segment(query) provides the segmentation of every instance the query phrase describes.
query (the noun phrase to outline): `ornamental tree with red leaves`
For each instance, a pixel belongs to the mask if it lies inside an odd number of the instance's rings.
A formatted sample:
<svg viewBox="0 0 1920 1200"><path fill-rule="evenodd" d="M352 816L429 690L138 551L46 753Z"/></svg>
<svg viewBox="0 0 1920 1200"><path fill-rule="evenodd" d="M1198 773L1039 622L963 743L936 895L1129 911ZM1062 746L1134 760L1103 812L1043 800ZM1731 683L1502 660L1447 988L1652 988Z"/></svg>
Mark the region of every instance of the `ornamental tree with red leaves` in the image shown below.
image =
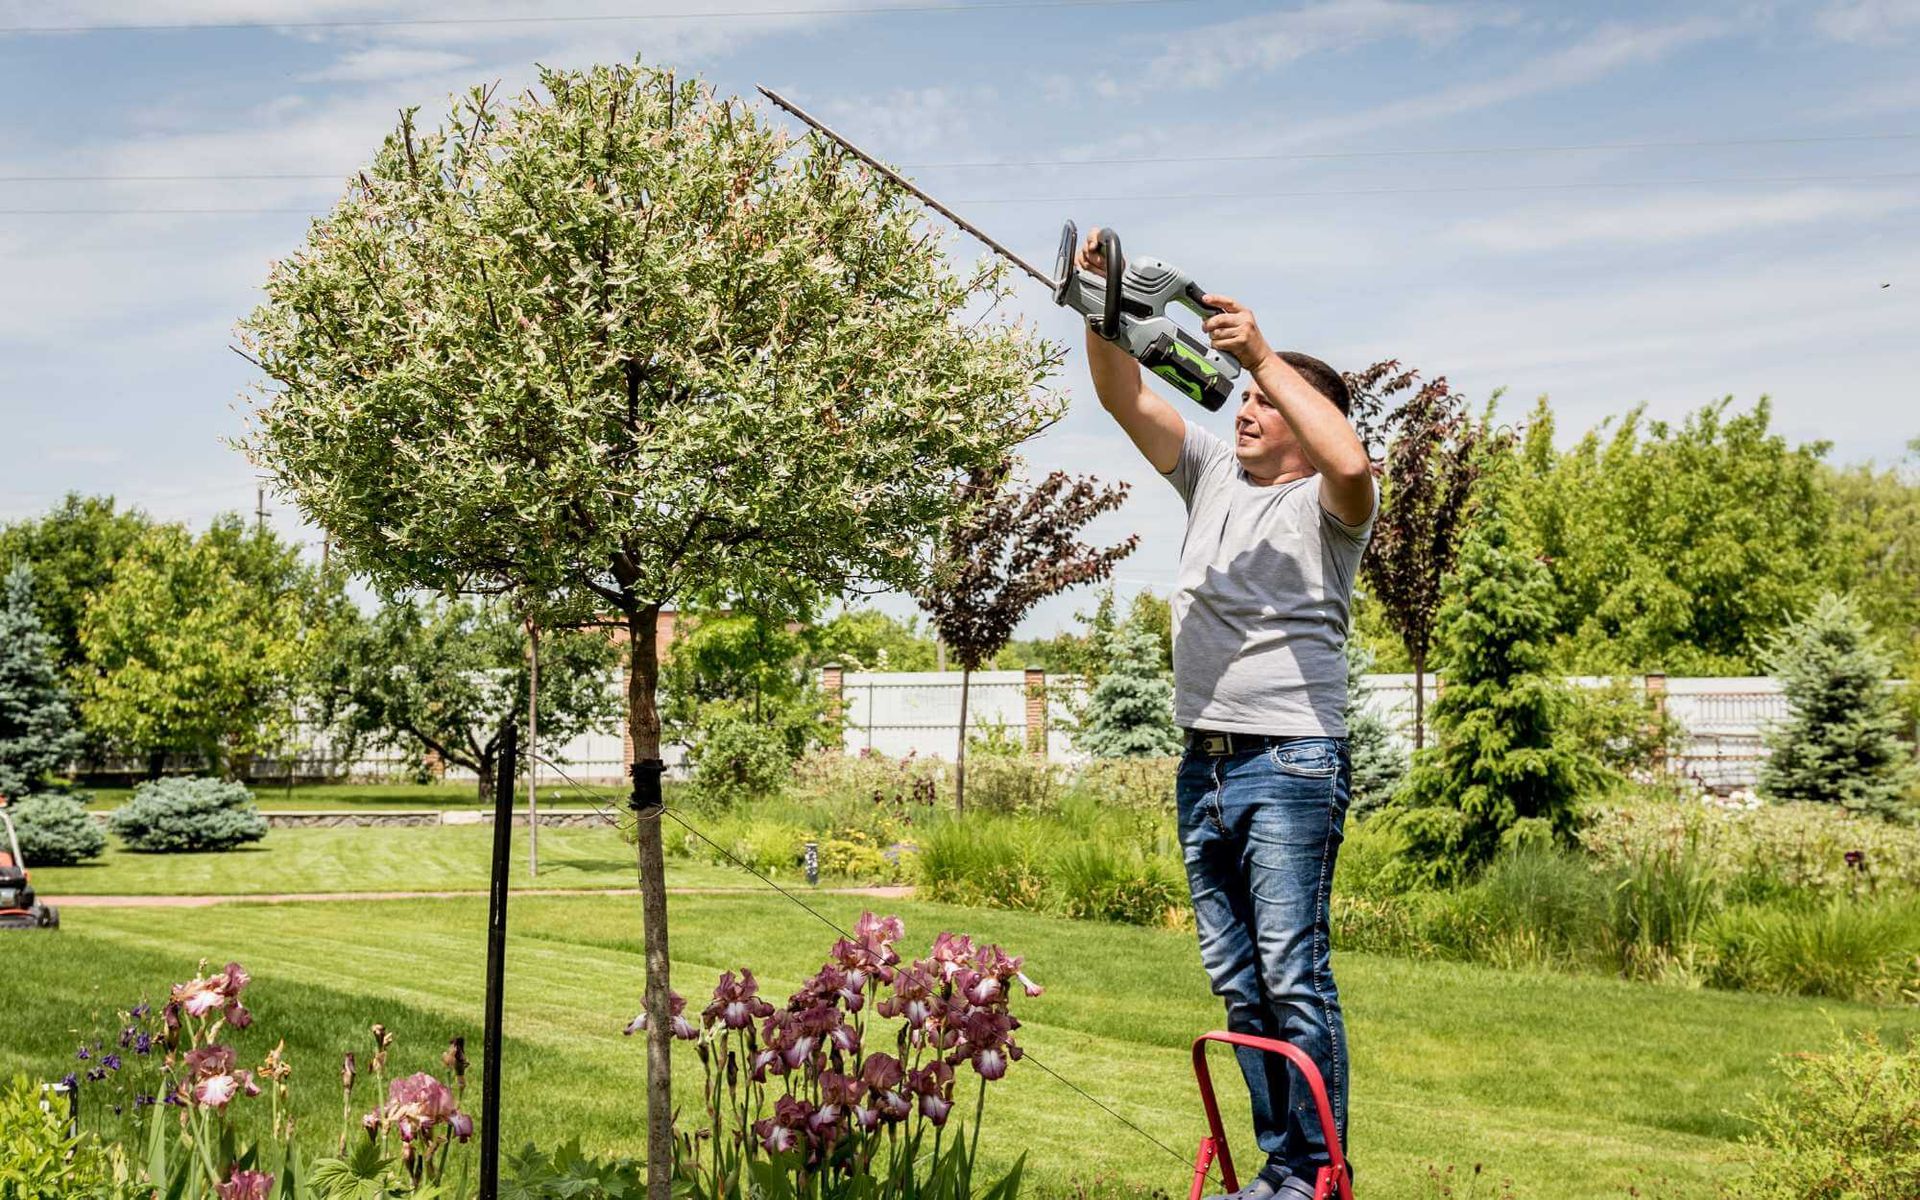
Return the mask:
<svg viewBox="0 0 1920 1200"><path fill-rule="evenodd" d="M1075 478L1057 470L1030 488L1011 482L1011 458L989 471L974 471L961 489L966 503L958 518L950 522L936 546L928 586L915 598L959 663L963 674L956 768L956 811L964 811L965 761L970 674L1006 646L1018 624L1037 602L1071 587L1106 578L1116 563L1138 547L1138 534L1103 550L1078 541L1079 531L1096 516L1119 507L1129 490L1124 483L1103 487L1093 476Z"/></svg>
<svg viewBox="0 0 1920 1200"><path fill-rule="evenodd" d="M1402 367L1398 360L1385 360L1345 377L1353 397L1352 419L1372 455L1377 441L1386 441L1382 505L1362 567L1367 583L1413 663L1415 676L1414 747L1421 748L1424 740L1424 679L1442 598L1442 585L1457 559L1473 485L1479 473L1477 452L1484 435L1469 415L1464 398L1450 388L1443 376L1421 384L1416 370ZM1413 392L1398 408L1390 408L1395 397Z"/></svg>

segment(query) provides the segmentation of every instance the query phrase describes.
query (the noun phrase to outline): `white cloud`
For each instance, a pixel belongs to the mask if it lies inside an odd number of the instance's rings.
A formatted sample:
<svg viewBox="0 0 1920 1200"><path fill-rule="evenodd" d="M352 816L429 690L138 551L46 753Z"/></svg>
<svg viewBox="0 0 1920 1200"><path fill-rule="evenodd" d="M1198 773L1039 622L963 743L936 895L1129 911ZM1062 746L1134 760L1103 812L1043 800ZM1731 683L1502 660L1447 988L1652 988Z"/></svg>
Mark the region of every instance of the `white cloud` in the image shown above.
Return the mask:
<svg viewBox="0 0 1920 1200"><path fill-rule="evenodd" d="M1675 51L1725 34L1728 28L1718 21L1701 19L1654 27L1615 25L1604 27L1568 47L1543 55L1507 73L1424 93L1340 117L1325 118L1295 126L1281 142L1285 145L1342 140L1357 134L1399 126L1423 124L1597 81L1622 69L1657 62Z"/></svg>
<svg viewBox="0 0 1920 1200"><path fill-rule="evenodd" d="M1830 37L1847 42L1882 45L1904 41L1909 34L1920 28L1920 0L1843 0L1826 5L1815 17L1815 25Z"/></svg>
<svg viewBox="0 0 1920 1200"><path fill-rule="evenodd" d="M1863 117L1913 113L1920 108L1920 75L1909 75L1902 77L1878 81L1860 86L1826 110L1825 115L1832 117Z"/></svg>
<svg viewBox="0 0 1920 1200"><path fill-rule="evenodd" d="M1144 88L1218 88L1243 73L1269 71L1315 53L1344 51L1376 40L1401 39L1432 43L1445 41L1473 26L1498 18L1492 10L1477 6L1414 3L1407 0L1328 0L1300 8L1257 14L1186 30L1158 41L1162 50L1146 67L1144 78L1103 76L1098 86L1123 94Z"/></svg>
<svg viewBox="0 0 1920 1200"><path fill-rule="evenodd" d="M386 45L381 45L350 51L328 67L299 77L305 82L363 82L405 78L433 72L443 72L472 62L467 56L451 52Z"/></svg>
<svg viewBox="0 0 1920 1200"><path fill-rule="evenodd" d="M1446 235L1496 252L1531 253L1589 244L1670 243L1823 222L1872 219L1915 207L1920 197L1910 192L1855 190L1826 187L1804 187L1764 194L1740 195L1707 195L1677 191L1652 194L1633 201L1576 209L1558 205L1457 222Z"/></svg>

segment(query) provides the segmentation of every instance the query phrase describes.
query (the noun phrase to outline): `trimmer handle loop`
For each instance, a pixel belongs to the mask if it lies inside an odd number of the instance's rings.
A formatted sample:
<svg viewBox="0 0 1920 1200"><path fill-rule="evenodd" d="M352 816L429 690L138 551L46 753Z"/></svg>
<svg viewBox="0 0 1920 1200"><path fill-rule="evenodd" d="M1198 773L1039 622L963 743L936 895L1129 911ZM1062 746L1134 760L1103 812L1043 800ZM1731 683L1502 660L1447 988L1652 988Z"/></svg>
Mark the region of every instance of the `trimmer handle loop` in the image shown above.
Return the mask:
<svg viewBox="0 0 1920 1200"><path fill-rule="evenodd" d="M1122 279L1125 267L1119 236L1113 229L1103 228L1098 231L1098 247L1106 263L1102 314L1089 322L1095 332L1107 340L1118 340L1121 335L1121 321ZM1064 224L1057 258L1053 298L1057 304L1065 304L1076 272L1079 242L1076 222L1069 220Z"/></svg>

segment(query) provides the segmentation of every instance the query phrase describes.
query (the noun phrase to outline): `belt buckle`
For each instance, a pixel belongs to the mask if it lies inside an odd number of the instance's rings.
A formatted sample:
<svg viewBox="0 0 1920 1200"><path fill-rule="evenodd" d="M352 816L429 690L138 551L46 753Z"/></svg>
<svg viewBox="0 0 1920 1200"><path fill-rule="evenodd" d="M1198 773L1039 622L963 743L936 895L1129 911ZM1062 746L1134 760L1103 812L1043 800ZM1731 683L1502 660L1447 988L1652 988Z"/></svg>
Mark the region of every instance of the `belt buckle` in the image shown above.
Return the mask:
<svg viewBox="0 0 1920 1200"><path fill-rule="evenodd" d="M1211 756L1225 755L1232 753L1232 739L1229 734L1221 733L1205 734L1201 739L1201 747L1204 753Z"/></svg>

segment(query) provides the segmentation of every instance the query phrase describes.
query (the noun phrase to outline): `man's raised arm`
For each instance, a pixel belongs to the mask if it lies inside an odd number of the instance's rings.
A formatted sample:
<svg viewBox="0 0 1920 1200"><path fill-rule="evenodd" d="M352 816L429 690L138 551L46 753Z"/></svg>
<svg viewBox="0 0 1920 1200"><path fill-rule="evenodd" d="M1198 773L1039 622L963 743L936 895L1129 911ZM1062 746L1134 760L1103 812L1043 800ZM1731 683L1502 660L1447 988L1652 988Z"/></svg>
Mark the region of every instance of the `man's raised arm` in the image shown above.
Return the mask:
<svg viewBox="0 0 1920 1200"><path fill-rule="evenodd" d="M1112 414L1150 464L1162 474L1172 471L1178 462L1185 436L1185 421L1172 404L1149 390L1138 362L1127 352L1088 329L1087 354L1095 391L1105 409ZM1094 228L1077 254L1079 267L1104 276L1106 264L1098 249L1099 228Z"/></svg>

